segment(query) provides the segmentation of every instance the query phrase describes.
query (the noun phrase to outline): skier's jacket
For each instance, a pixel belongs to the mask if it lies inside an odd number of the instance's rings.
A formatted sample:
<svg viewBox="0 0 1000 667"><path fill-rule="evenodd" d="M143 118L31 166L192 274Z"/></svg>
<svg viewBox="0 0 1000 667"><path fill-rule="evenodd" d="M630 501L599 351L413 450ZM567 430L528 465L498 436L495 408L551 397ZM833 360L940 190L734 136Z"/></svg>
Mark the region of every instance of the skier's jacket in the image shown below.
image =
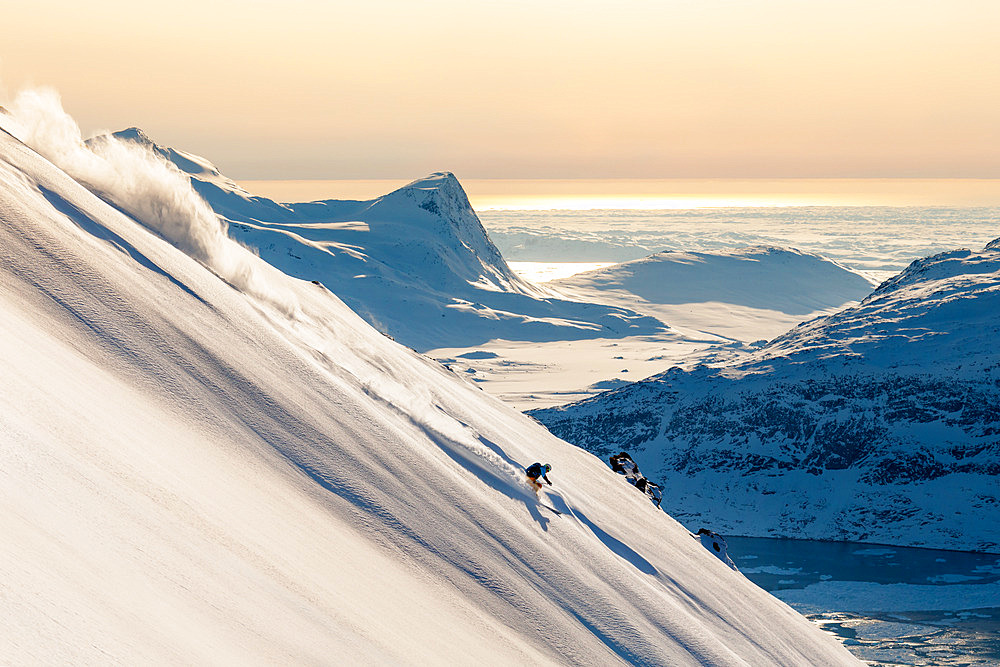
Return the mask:
<svg viewBox="0 0 1000 667"><path fill-rule="evenodd" d="M550 485L552 484L545 474L541 463L536 462L524 470L528 477L536 481L540 476L543 480Z"/></svg>

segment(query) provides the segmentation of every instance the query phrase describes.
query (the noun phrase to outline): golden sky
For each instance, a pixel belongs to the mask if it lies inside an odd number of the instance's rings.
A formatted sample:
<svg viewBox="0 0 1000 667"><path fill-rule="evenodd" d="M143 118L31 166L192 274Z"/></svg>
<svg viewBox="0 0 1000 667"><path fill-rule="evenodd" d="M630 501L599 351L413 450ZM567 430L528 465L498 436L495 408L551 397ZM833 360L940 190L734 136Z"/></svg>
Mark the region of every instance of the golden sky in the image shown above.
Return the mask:
<svg viewBox="0 0 1000 667"><path fill-rule="evenodd" d="M157 141L206 156L234 178L410 178L449 169L463 178L852 177L1000 177L1000 3L995 0L767 0L473 0L257 1L176 0L153 3L114 0L10 2L4 2L0 24L0 100L26 85L53 85L86 132L139 125Z"/></svg>

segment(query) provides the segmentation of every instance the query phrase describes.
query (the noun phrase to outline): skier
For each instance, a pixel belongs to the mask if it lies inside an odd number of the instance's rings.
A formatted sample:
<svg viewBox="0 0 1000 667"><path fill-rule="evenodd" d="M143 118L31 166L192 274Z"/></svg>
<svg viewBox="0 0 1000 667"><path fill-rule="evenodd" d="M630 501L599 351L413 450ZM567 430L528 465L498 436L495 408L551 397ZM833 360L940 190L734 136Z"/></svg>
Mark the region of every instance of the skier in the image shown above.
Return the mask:
<svg viewBox="0 0 1000 667"><path fill-rule="evenodd" d="M552 485L551 481L547 478L547 474L551 469L551 465L547 463L543 465L539 462L535 462L525 470L528 482L532 485L537 496L539 494L542 487L539 477L545 480L547 484Z"/></svg>
<svg viewBox="0 0 1000 667"><path fill-rule="evenodd" d="M733 570L738 571L738 569L727 553L727 544L724 538L713 531L706 528L700 528L696 536L698 537L703 545L723 562Z"/></svg>

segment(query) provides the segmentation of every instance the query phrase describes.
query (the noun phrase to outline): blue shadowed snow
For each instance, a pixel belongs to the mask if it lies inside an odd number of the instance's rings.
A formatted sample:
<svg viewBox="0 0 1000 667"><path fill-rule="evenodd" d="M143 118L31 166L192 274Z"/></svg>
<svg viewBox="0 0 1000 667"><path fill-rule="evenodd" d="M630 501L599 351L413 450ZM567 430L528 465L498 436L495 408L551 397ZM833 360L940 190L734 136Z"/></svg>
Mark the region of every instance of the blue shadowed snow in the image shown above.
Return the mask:
<svg viewBox="0 0 1000 667"><path fill-rule="evenodd" d="M565 514L570 512L592 531L596 537L612 551L622 558L628 561L638 569L646 574L655 576L659 573L655 567L639 554L623 542L612 536L588 519L586 515L580 510L572 510L557 496L551 496L554 506Z"/></svg>
<svg viewBox="0 0 1000 667"><path fill-rule="evenodd" d="M499 356L497 353L488 351L474 351L456 355L457 358L472 359L493 359Z"/></svg>

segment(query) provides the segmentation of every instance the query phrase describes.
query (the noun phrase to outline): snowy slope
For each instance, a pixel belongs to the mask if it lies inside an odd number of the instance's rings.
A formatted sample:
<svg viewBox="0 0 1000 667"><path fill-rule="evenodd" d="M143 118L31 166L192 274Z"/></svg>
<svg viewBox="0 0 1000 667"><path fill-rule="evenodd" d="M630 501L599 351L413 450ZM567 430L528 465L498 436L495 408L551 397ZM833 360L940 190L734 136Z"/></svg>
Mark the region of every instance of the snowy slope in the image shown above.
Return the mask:
<svg viewBox="0 0 1000 667"><path fill-rule="evenodd" d="M437 347L472 346L497 338L526 341L572 340L649 334L667 329L660 321L616 306L568 301L550 290L522 280L509 267L487 235L458 180L450 173L436 173L369 202L332 200L284 205L245 192L205 159L159 146L134 127L112 136L144 146L166 158L188 174L193 185L218 214L228 221L231 236L257 250L262 258L291 276L323 283L377 329L422 352Z"/></svg>
<svg viewBox="0 0 1000 667"><path fill-rule="evenodd" d="M74 125L43 95L11 105L20 123L0 120L62 168L0 131L0 533L0 654L5 662L472 664L818 664L853 663L845 650L794 612L718 562L669 517L657 511L594 457L547 434L544 429L433 363L379 335L322 286L289 278L218 234L217 222L179 174L124 143L83 149ZM565 513L558 517L532 499L520 478L520 467L537 459L553 462L555 487L545 501Z"/></svg>
<svg viewBox="0 0 1000 667"><path fill-rule="evenodd" d="M833 312L868 295L877 285L867 278L824 257L792 249L757 246L726 251L712 252L663 251L645 258L579 274L546 284L574 298L622 306L656 317L679 331L691 330L749 342L776 337L802 321Z"/></svg>
<svg viewBox="0 0 1000 667"><path fill-rule="evenodd" d="M742 362L683 370L678 367L648 380L570 406L532 413L555 433L602 456L627 448L651 479L665 481L664 507L684 522L707 522L729 533L859 541L970 550L1000 551L997 480L1000 466L1000 241L979 252L960 250L918 260L855 307L802 324Z"/></svg>

